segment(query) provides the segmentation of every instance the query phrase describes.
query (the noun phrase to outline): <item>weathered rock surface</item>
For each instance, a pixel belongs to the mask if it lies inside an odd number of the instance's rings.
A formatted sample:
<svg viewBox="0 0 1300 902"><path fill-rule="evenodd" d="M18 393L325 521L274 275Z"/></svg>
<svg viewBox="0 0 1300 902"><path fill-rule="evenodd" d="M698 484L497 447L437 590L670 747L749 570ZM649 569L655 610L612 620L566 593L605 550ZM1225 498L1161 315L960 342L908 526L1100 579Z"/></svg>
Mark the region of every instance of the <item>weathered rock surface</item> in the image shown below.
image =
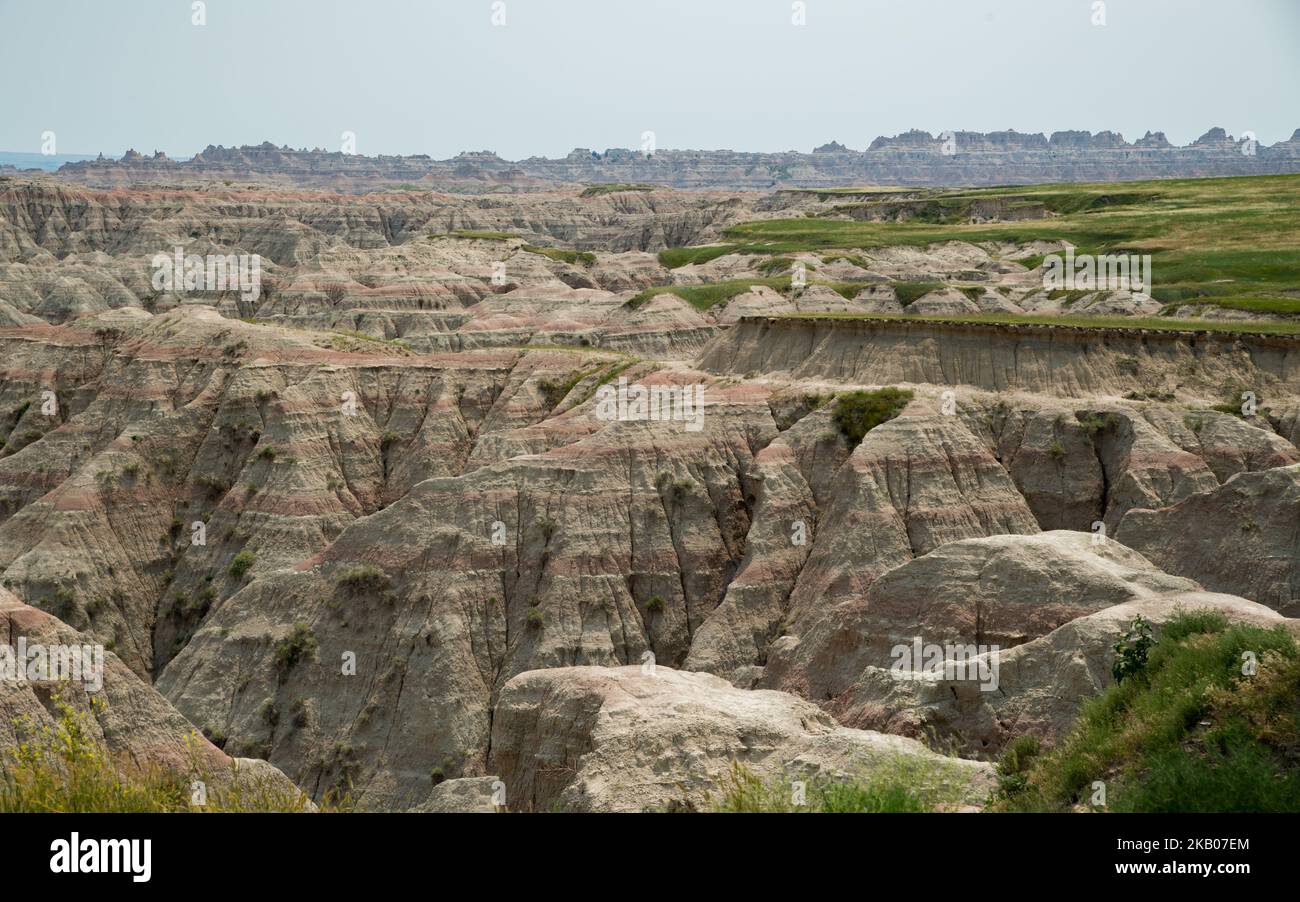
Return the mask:
<svg viewBox="0 0 1300 902"><path fill-rule="evenodd" d="M161 676L158 686L185 711L222 711L223 729L284 765L314 792L351 778L359 801L366 805L415 804L435 766L451 778L484 774L492 705L501 686L516 673L539 667L635 663L649 650L664 664L682 661L696 632L719 602L739 560L751 518L745 474L755 452L777 434L766 398L747 391L716 389L701 432L685 432L683 422L613 422L601 425L589 400L556 418L554 447L544 453L524 454L459 475L426 479L393 504L345 529L326 550L286 571L267 573L215 608ZM298 624L317 640L318 660L278 669L277 648L290 640ZM302 699L315 703L300 724L267 720L265 710L291 710ZM353 586L348 572L365 564L383 571L374 580ZM356 654L357 677L341 675L340 660L349 652Z"/></svg>
<svg viewBox="0 0 1300 902"><path fill-rule="evenodd" d="M426 801L410 810L415 813L496 813L504 808L495 803L494 799L505 795L498 796L498 790L504 786L497 776L445 780L434 787Z"/></svg>
<svg viewBox="0 0 1300 902"><path fill-rule="evenodd" d="M492 761L506 785L510 809L525 811L564 810L598 812L703 809L722 795L734 760L764 779L820 773L870 775L874 767L901 756L948 770L967 784L966 802L979 805L993 787L990 765L941 757L912 739L841 727L814 705L785 693L736 689L716 676L678 672L661 666L648 673L638 667L601 668L582 667L532 671L517 676L504 686L493 724Z"/></svg>
<svg viewBox="0 0 1300 902"><path fill-rule="evenodd" d="M1300 464L1235 475L1219 487L1156 510L1136 509L1129 511L1120 522L1114 538L1137 550L1168 572L1191 577L1209 589L1244 595L1290 616L1300 616Z"/></svg>
<svg viewBox="0 0 1300 902"><path fill-rule="evenodd" d="M975 324L754 317L742 320L712 341L699 358L702 369L719 374L769 373L791 378L822 379L869 385L920 383L969 386L996 391L1017 390L1069 397L1161 391L1177 388L1217 398L1226 384L1269 386L1288 396L1300 388L1300 347L1291 338L1263 335L1197 333L1195 342L1177 332L1100 330L1025 325Z"/></svg>
<svg viewBox="0 0 1300 902"><path fill-rule="evenodd" d="M79 713L90 732L89 739L102 744L117 767L130 768L162 768L209 779L218 786L234 781L248 791L265 791L274 794L292 794L296 788L281 772L264 761L229 757L200 734L198 730L147 683L140 679L109 650L102 657L103 671L96 680L83 671L83 680L0 681L0 749L9 750L42 730L55 727L62 718L61 704ZM0 632L13 654L22 638L31 652L35 646L90 646L95 643L91 636L75 631L48 614L24 604L10 592L0 588Z"/></svg>
<svg viewBox="0 0 1300 902"><path fill-rule="evenodd" d="M762 685L794 691L837 712L847 703L842 699L868 667L888 670L896 661L896 649L909 648L917 638L924 645L996 646L1007 650L1043 636L1073 620L1119 604L1163 594L1198 590L1196 582L1165 574L1125 546L1080 532L1056 531L1033 535L1001 535L950 542L889 571L871 584L865 593L834 605L805 632L778 641Z"/></svg>
<svg viewBox="0 0 1300 902"><path fill-rule="evenodd" d="M563 158L507 161L490 152L465 153L441 162L425 156L367 156L263 144L228 148L211 145L188 161L174 161L161 154L148 157L131 150L120 160L102 159L65 164L59 175L99 185L234 179L338 188L417 183L483 193L504 186L524 189L557 182L673 185L694 188L766 189L779 186L836 187L851 184L910 185L994 185L1064 181L1110 181L1293 172L1300 168L1300 131L1289 140L1258 147L1252 156L1241 153L1247 139L1235 140L1221 129L1215 129L1183 148L1171 145L1159 134L1129 143L1114 132L1058 131L1049 136L1008 131L985 133L962 131L937 136L919 130L875 138L864 151L830 143L811 152L758 153L660 149L651 156L621 147L598 152L578 147ZM635 198L644 191L614 191L605 198ZM960 152L952 154L948 141L953 140Z"/></svg>
<svg viewBox="0 0 1300 902"><path fill-rule="evenodd" d="M1158 636L1159 627L1180 611L1214 610L1232 621L1267 627L1281 626L1300 636L1300 622L1289 620L1266 607L1238 597L1205 592L1179 592L1122 603L1073 620L1044 636L995 653L998 669L996 690L983 690L973 669L959 679L935 673L926 678L900 679L886 668L867 667L831 708L842 724L932 738L948 743L964 755L995 756L1007 742L1019 735L1034 734L1050 746L1068 731L1083 704L1110 685L1114 643L1139 615L1153 625Z"/></svg>
<svg viewBox="0 0 1300 902"><path fill-rule="evenodd" d="M336 193L212 185L101 191L38 177L0 189L0 583L32 606L20 614L106 643L127 691L102 729L111 745L137 722L142 754L164 756L187 717L235 754L270 760L314 798L348 790L363 809L487 810L499 774L515 810L700 807L735 757L773 779L788 768L836 768L917 747L845 726L941 737L982 756L1024 730L1056 737L1108 677L1110 643L1135 611L1159 622L1176 606L1202 604L1270 624L1299 603L1297 341L1287 336L930 322L916 315L1052 309L1111 315L1145 311L1133 296L1045 292L1033 259L1062 249L1059 243L963 242L780 255L729 253L670 269L653 251L716 241L739 219L817 215L886 222L918 215L916 191L866 199L798 191L743 198L711 192L553 189L516 173L510 194ZM177 245L192 253L258 253L265 261L259 298L154 290L149 258ZM1000 646L1000 691L891 677L893 646L918 638ZM597 398L619 385L704 392L699 420L600 416ZM910 388L911 404L851 447L837 418L837 393L884 386ZM976 220L1048 215L1043 206L1010 207L975 204ZM457 179L487 190L494 161L475 154ZM1246 387L1262 400L1256 415L1224 413ZM143 159L124 166L126 181L175 169ZM901 313L899 320L855 321L813 314ZM13 694L15 708L45 717L42 698ZM210 164L251 165L219 152ZM656 663L651 684L633 665ZM787 284L802 263L807 285Z"/></svg>

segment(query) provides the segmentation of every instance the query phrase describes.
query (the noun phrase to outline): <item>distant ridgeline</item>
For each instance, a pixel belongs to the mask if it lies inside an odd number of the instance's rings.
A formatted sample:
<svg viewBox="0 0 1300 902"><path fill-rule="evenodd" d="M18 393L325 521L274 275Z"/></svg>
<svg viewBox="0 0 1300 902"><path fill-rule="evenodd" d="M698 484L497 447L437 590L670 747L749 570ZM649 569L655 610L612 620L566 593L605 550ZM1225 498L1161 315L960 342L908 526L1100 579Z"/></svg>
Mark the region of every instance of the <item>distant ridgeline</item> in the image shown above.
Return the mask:
<svg viewBox="0 0 1300 902"><path fill-rule="evenodd" d="M832 142L809 153L664 150L649 153L622 148L598 152L578 148L560 160L538 157L509 162L488 151L461 154L447 161L424 156L371 156L263 145L232 148L211 145L188 161L175 161L159 151L149 157L130 150L121 160L99 159L65 164L58 174L95 185L223 179L351 188L393 187L411 189L492 190L503 185L525 190L561 183L596 183L732 190L783 188L827 188L857 184L917 186L997 185L1054 182L1084 182L1294 173L1300 172L1300 128L1289 139L1266 147L1247 132L1237 139L1216 127L1187 146L1172 146L1162 133L1149 133L1131 144L1116 132L1058 132L1051 134L945 132L937 136L914 130L892 138L879 137L863 152Z"/></svg>

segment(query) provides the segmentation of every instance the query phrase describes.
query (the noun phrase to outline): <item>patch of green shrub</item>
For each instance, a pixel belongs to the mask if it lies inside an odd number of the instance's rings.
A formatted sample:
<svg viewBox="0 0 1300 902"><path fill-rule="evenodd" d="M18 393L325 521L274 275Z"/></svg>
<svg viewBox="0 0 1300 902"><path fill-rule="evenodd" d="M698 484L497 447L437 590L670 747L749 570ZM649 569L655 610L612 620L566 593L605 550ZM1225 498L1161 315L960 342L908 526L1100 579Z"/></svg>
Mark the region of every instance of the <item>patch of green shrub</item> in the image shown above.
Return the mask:
<svg viewBox="0 0 1300 902"><path fill-rule="evenodd" d="M856 391L839 394L836 398L832 416L841 433L848 441L851 447L856 447L871 429L898 416L913 398L913 391L887 387L873 391Z"/></svg>
<svg viewBox="0 0 1300 902"><path fill-rule="evenodd" d="M390 580L387 574L381 569L372 565L366 564L351 567L343 571L337 578L337 586L352 594L360 594L366 592L380 592L388 588L390 584Z"/></svg>
<svg viewBox="0 0 1300 902"><path fill-rule="evenodd" d="M236 554L227 568L228 575L237 580L241 580L256 562L256 555L252 552L248 550L243 550Z"/></svg>
<svg viewBox="0 0 1300 902"><path fill-rule="evenodd" d="M315 660L318 652L318 642L307 623L299 622L294 625L290 634L275 645L273 658L276 669L281 675L285 675L300 663L310 660Z"/></svg>

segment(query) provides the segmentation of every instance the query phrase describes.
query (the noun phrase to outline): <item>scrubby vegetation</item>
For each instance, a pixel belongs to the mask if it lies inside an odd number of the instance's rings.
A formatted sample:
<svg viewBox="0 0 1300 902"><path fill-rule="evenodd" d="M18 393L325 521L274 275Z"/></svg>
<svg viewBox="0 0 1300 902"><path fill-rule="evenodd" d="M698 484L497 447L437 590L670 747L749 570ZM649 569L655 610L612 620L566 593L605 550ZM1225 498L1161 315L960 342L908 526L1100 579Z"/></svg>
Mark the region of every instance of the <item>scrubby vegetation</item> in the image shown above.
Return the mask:
<svg viewBox="0 0 1300 902"><path fill-rule="evenodd" d="M1054 811L1094 808L1099 786L1104 787L1104 810L1146 812L1300 812L1300 645L1283 629L1231 624L1215 612L1184 612L1169 622L1157 642L1142 650L1145 628L1135 621L1120 641L1123 680L1086 705L1075 727L1054 749L1043 751L1033 739L1021 739L1006 750L1000 764L1001 796L996 807L1007 810Z"/></svg>
<svg viewBox="0 0 1300 902"><path fill-rule="evenodd" d="M29 722L16 723L21 743L0 753L0 813L60 812L64 813L185 812L297 812L311 810L307 798L296 790L270 786L267 782L240 778L233 762L229 773L214 772L199 763L197 754L192 753L190 763L183 771L112 761L106 748L96 739L92 715L75 709L61 699L56 699L57 722L52 726L36 726ZM202 795L196 795L196 781L202 784ZM102 702L92 700L92 710Z"/></svg>
<svg viewBox="0 0 1300 902"><path fill-rule="evenodd" d="M904 282L894 282L892 286L898 299L902 306L907 307L925 295L944 287L943 283L924 281L908 281Z"/></svg>
<svg viewBox="0 0 1300 902"><path fill-rule="evenodd" d="M310 627L305 623L300 622L295 624L290 634L285 638L276 643L274 651L274 661L276 668L282 675L286 674L300 663L315 659L318 651L318 642Z"/></svg>
<svg viewBox="0 0 1300 902"><path fill-rule="evenodd" d="M856 391L839 394L836 398L832 416L840 432L848 441L851 447L856 447L871 429L898 416L913 397L913 391L886 387L872 391Z"/></svg>
<svg viewBox="0 0 1300 902"><path fill-rule="evenodd" d="M664 266L670 269L674 269L691 264L701 264L725 255L737 252L737 247L730 245L718 245L694 247L670 248L661 251L658 255L658 260Z"/></svg>
<svg viewBox="0 0 1300 902"><path fill-rule="evenodd" d="M366 564L351 567L343 571L337 578L337 583L340 588L352 594L360 594L366 592L379 592L388 588L390 584L389 576L381 569L372 565Z"/></svg>
<svg viewBox="0 0 1300 902"><path fill-rule="evenodd" d="M705 284L685 286L660 286L644 290L629 300L626 306L631 309L637 309L655 296L666 293L672 293L682 298L700 311L705 311L716 305L724 303L756 286L763 285L779 291L787 291L790 287L789 275L769 278L728 280Z"/></svg>
<svg viewBox="0 0 1300 902"><path fill-rule="evenodd" d="M329 331L328 345L331 349L347 353L368 353L380 350L394 353L401 356L408 356L412 353L406 342L400 339L389 339L373 336L363 332L353 330L333 329Z"/></svg>
<svg viewBox="0 0 1300 902"><path fill-rule="evenodd" d="M237 580L241 580L256 562L256 555L252 552L248 550L243 550L236 554L227 568L228 575Z"/></svg>
<svg viewBox="0 0 1300 902"><path fill-rule="evenodd" d="M446 237L449 237L468 240L489 240L504 241L511 240L519 236L504 232L488 230L455 230L448 233Z"/></svg>
<svg viewBox="0 0 1300 902"><path fill-rule="evenodd" d="M585 367L569 374L565 379L539 379L538 385L546 404L549 409L554 410L568 395L576 385L596 370Z"/></svg>
<svg viewBox="0 0 1300 902"><path fill-rule="evenodd" d="M1091 412L1078 415L1077 419L1082 430L1091 436L1096 436L1115 428L1120 421L1116 415L1110 412L1100 413Z"/></svg>

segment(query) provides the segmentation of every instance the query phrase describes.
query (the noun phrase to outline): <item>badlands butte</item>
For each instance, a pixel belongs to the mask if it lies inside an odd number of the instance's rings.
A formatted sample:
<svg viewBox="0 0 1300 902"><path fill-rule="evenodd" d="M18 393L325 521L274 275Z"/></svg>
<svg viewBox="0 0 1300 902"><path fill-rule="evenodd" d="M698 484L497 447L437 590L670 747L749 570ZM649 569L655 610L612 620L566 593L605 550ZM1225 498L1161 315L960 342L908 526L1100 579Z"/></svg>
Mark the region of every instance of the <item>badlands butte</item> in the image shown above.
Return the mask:
<svg viewBox="0 0 1300 902"><path fill-rule="evenodd" d="M74 719L122 772L203 766L318 805L389 811L623 811L782 807L796 779L826 808L836 786L896 790L919 809L1005 808L1028 785L1044 808L1088 808L1093 779L1109 782L1112 805L1150 806L1148 777L1205 760L1224 771L1246 747L1275 789L1239 805L1295 803L1296 647L1300 609L1300 175L983 188L894 187L684 191L650 184L550 185L523 192L469 193L398 185L340 193L273 180L172 180L166 171L138 181L15 174L0 183L0 603L8 641L101 643L107 648L103 691L33 681L0 683L0 750ZM1044 288L1043 266L1066 252L1150 255L1150 290ZM257 292L158 289L154 257L258 255ZM601 400L617 385L703 388L700 421L603 417ZM1156 762L1140 756L1142 718L1099 741L1098 697L1117 717L1194 683ZM977 646L998 678L990 690L973 674L898 672L896 648L917 642ZM1229 675L1247 651L1259 661L1256 682L1217 675L1161 688L1168 662L1205 660L1224 648ZM1271 691L1270 730L1217 735ZM1073 785L1043 768L1083 761ZM1117 663L1142 671L1116 686Z"/></svg>

